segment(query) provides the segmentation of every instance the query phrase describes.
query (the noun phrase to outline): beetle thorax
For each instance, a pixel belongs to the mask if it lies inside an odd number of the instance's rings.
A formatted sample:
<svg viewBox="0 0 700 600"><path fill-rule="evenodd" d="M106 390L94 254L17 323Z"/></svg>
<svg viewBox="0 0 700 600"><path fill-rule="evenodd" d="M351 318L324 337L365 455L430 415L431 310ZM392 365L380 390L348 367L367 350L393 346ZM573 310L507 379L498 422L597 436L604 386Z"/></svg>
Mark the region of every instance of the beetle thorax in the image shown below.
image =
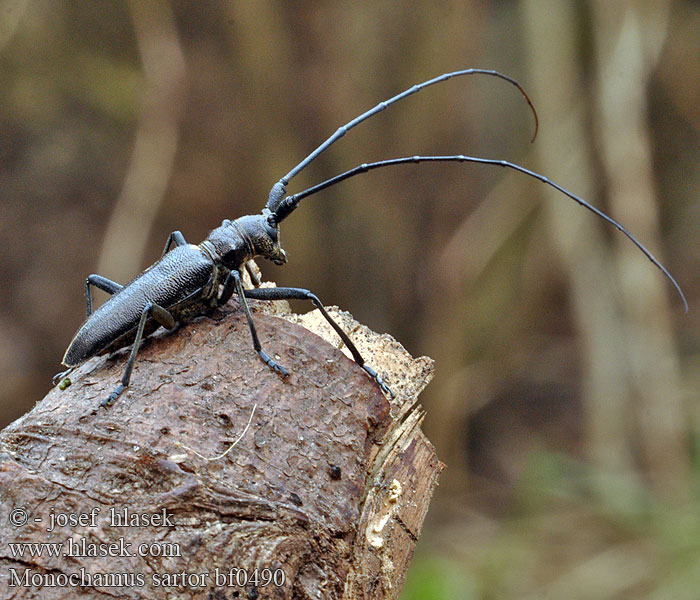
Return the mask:
<svg viewBox="0 0 700 600"><path fill-rule="evenodd" d="M279 243L279 229L277 225L270 225L266 214L244 216L234 221L225 220L221 226L211 232L207 239L223 264L230 269L238 269L248 261L258 256L265 258L279 264L285 264L286 256Z"/></svg>

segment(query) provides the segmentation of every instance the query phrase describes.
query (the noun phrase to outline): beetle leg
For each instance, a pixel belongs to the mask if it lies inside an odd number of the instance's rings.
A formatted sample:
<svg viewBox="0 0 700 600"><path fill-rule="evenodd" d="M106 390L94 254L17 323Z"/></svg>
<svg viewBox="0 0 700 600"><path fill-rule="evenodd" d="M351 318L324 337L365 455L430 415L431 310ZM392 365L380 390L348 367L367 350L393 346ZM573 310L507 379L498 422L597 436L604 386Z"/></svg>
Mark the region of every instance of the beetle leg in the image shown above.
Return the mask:
<svg viewBox="0 0 700 600"><path fill-rule="evenodd" d="M257 288L260 286L261 281L256 272L256 271L253 267L253 265L257 266L254 260L252 259L245 263L245 267L247 272L254 287Z"/></svg>
<svg viewBox="0 0 700 600"><path fill-rule="evenodd" d="M129 384L133 366L143 334L146 321L149 316L153 318L160 324L171 330L175 325L175 320L171 313L162 307L151 302L147 302L141 314L132 348L121 381L111 394L101 402L100 406L105 407L111 406L114 402Z"/></svg>
<svg viewBox="0 0 700 600"><path fill-rule="evenodd" d="M248 305L245 298L246 291L243 287L240 273L236 270L232 270L228 277L233 281L240 303L243 308L250 330L254 347L262 360L266 364L273 370L285 378L289 375L288 371L283 367L268 356L262 348L257 333Z"/></svg>
<svg viewBox="0 0 700 600"><path fill-rule="evenodd" d="M112 295L121 290L123 286L102 276L95 274L91 274L86 278L85 285L86 316L90 316L92 313L92 306L90 290L90 285L102 290Z"/></svg>
<svg viewBox="0 0 700 600"><path fill-rule="evenodd" d="M235 291L236 286L235 279L230 271L224 281L221 293L217 299L217 306L221 306L227 303ZM257 289L261 282L254 269L250 265L252 262L254 266L255 264L254 260L250 260L244 265L250 277L252 283Z"/></svg>
<svg viewBox="0 0 700 600"><path fill-rule="evenodd" d="M217 306L221 306L227 303L230 298L235 290L235 279L232 274L232 272L229 272L224 281L222 291L220 295L216 300Z"/></svg>
<svg viewBox="0 0 700 600"><path fill-rule="evenodd" d="M370 367L366 365L363 358L349 337L345 332L332 318L327 312L317 296L307 290L299 288L261 288L250 290L245 290L245 297L262 300L287 300L291 299L308 300L312 302L329 324L336 332L339 336L352 355L356 363L365 370L368 374L377 384L383 392L389 395L393 398L395 394L378 375L376 371Z"/></svg>
<svg viewBox="0 0 700 600"><path fill-rule="evenodd" d="M229 273L224 281L222 291L217 300L217 305L220 306L226 304L231 297L236 287L235 279L230 271ZM254 269L250 265L251 262L255 265L254 259L246 262L245 267L250 277L251 281L256 288L260 285L261 282Z"/></svg>
<svg viewBox="0 0 700 600"><path fill-rule="evenodd" d="M91 285L112 295L122 289L122 285L97 274L91 274L85 279L86 318L92 314L92 305L90 289ZM53 376L51 384L55 385L66 378L72 371L75 367L71 367L65 371L59 373Z"/></svg>
<svg viewBox="0 0 700 600"><path fill-rule="evenodd" d="M71 367L66 370L58 373L52 377L52 385L56 385L62 380L70 374L75 368L76 367Z"/></svg>
<svg viewBox="0 0 700 600"><path fill-rule="evenodd" d="M178 230L175 231L171 232L166 242L161 258L169 251L172 244L174 242L176 246L188 245L182 233Z"/></svg>

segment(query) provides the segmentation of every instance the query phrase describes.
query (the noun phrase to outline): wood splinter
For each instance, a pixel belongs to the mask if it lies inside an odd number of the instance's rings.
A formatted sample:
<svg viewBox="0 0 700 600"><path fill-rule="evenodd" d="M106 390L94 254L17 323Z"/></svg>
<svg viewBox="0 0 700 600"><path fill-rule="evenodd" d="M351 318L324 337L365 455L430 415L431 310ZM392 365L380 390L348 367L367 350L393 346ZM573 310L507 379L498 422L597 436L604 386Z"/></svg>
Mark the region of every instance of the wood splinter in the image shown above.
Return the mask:
<svg viewBox="0 0 700 600"><path fill-rule="evenodd" d="M136 375L121 400L108 410L95 408L122 371L126 352L91 359L72 374L73 385L63 391L55 388L30 412L0 432L1 560L0 597L55 599L62 598L196 599L397 599L442 465L419 428L424 414L415 401L433 374L430 358L413 359L389 335L380 336L357 324L349 314L333 310L333 315L357 345L364 357L390 382L397 398L387 398L356 363L337 349L338 337L314 311L300 316L271 303L252 302L261 340L291 370L285 381L266 368L251 349L244 314L234 302L171 333L159 334L144 343L134 370ZM27 543L44 544L42 554L32 554ZM236 446L219 460L211 460L231 447Z"/></svg>

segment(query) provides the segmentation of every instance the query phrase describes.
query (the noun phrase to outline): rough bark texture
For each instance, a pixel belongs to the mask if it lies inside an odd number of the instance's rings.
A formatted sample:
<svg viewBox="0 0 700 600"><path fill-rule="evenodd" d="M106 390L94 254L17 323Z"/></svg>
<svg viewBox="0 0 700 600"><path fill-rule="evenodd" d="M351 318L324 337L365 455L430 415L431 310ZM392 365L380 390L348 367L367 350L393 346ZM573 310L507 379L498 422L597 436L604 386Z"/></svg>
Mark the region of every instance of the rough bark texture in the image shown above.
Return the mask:
<svg viewBox="0 0 700 600"><path fill-rule="evenodd" d="M253 303L262 344L292 373L286 381L271 372L253 352L245 319L237 304L143 343L128 389L109 410L96 408L120 379L127 352L92 359L72 374L73 385L64 391L53 389L34 409L0 433L0 562L0 598L155 598L260 599L264 598L397 599L441 466L419 426L423 416L414 399L432 376L432 360L412 360L392 338L373 334L343 313L335 313L372 366L384 374L398 398L389 401L357 365L331 344L337 343L314 312L300 317L263 303ZM235 447L220 460L206 460L189 450L211 458L225 450L245 429L255 407L249 428ZM9 545L27 542L45 544L39 557L36 547ZM120 527L116 517L139 520Z"/></svg>

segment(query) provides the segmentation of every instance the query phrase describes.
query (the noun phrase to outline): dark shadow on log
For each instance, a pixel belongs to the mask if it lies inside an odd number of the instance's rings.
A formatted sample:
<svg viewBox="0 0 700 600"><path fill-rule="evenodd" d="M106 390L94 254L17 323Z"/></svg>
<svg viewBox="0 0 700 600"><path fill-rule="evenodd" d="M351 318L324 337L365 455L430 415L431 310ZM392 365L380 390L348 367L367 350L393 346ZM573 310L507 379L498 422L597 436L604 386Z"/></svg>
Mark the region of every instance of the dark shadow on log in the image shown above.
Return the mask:
<svg viewBox="0 0 700 600"><path fill-rule="evenodd" d="M336 313L371 365L377 368L398 395L390 402L358 366L335 347L309 330L328 335L314 314L271 316L272 308L264 303L253 303L262 345L292 372L284 381L262 364L252 347L245 319L236 304L144 343L137 359L130 386L110 409L97 408L120 379L127 352L92 359L71 375L74 384L65 391L53 389L34 409L0 433L1 598L82 598L321 599L397 598L442 464L419 429L422 413L414 401L433 373L430 359L412 360L398 343L358 325L345 313ZM223 453L244 430L256 406L249 428L235 447L220 460L205 460L179 444L210 458ZM26 542L45 544L39 557L37 547L9 545ZM125 517L129 526L116 526Z"/></svg>

